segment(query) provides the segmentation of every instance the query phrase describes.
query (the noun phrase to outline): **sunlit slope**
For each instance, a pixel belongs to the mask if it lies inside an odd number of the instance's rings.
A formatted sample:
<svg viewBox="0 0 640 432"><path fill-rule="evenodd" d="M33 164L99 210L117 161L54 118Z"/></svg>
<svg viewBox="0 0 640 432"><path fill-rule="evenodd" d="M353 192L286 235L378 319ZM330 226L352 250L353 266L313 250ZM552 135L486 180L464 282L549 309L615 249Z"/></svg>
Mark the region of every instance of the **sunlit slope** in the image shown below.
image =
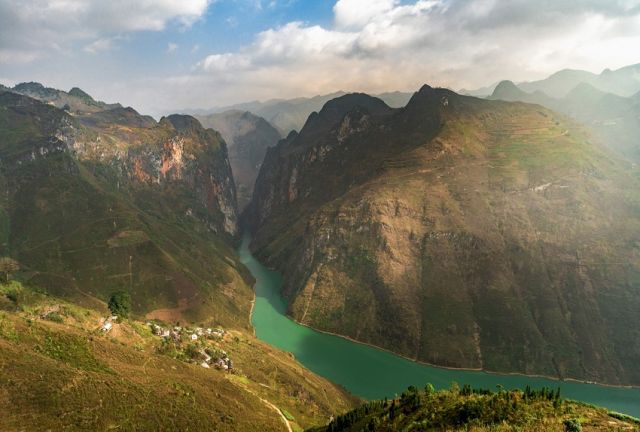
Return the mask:
<svg viewBox="0 0 640 432"><path fill-rule="evenodd" d="M35 292L14 282L9 286L0 283L0 405L3 409L0 425L2 431L91 430L120 429L130 431L166 430L241 431L288 431L282 413L287 413L289 426L294 430L326 423L330 417L354 407L356 401L334 385L304 369L287 354L260 342L247 332L228 329L225 338L215 343L233 359L234 369L229 372L187 363L162 353L163 339L152 335L149 327L142 322L127 320L115 324L109 333L101 332L101 314ZM11 291L18 294L6 296Z"/></svg>
<svg viewBox="0 0 640 432"><path fill-rule="evenodd" d="M613 383L639 383L640 325L634 315L640 306L638 246L640 214L637 173L598 146L580 126L561 115L536 105L483 100L461 96L446 90L424 87L403 110L390 110L361 95L349 95L328 103L320 113L311 116L299 136L292 136L268 153L256 185L256 194L247 215L256 232L254 247L259 256L285 273L285 288L292 316L303 323L384 347L406 356L440 365L569 377Z"/></svg>

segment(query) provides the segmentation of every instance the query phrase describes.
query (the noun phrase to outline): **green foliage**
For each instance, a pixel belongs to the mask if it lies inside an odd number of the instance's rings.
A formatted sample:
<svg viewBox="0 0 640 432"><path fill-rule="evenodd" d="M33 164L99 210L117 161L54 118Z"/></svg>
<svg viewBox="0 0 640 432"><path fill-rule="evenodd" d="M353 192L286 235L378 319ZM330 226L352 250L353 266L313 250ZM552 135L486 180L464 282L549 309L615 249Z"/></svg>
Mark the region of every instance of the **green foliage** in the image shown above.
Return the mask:
<svg viewBox="0 0 640 432"><path fill-rule="evenodd" d="M386 400L368 402L355 409L336 418L325 427L316 429L323 432L398 431L423 431L462 430L490 431L505 430L528 431L551 430L557 431L578 432L582 430L580 423L576 416L587 418L598 418L600 423L608 426L607 417L611 415L606 410L560 399L559 391L548 388L517 390L501 390L476 389L466 384L459 390L446 390L435 392L428 384L422 392L413 387L408 388L399 398L390 402ZM628 418L620 418L624 421L631 422Z"/></svg>
<svg viewBox="0 0 640 432"><path fill-rule="evenodd" d="M120 291L112 294L110 298L108 303L108 307L112 314L116 315L120 318L126 318L129 316L131 309L131 297L129 293L124 291Z"/></svg>
<svg viewBox="0 0 640 432"><path fill-rule="evenodd" d="M7 319L7 315L3 313L0 313L0 339L4 339L13 342L19 342L19 337L13 322Z"/></svg>
<svg viewBox="0 0 640 432"><path fill-rule="evenodd" d="M43 318L47 320L58 323L62 323L64 322L64 318L60 313L56 312L50 312Z"/></svg>
<svg viewBox="0 0 640 432"><path fill-rule="evenodd" d="M19 299L21 295L24 290L22 284L16 281L10 281L0 285L0 296L4 296L16 306L17 306Z"/></svg>
<svg viewBox="0 0 640 432"><path fill-rule="evenodd" d="M579 419L568 419L563 422L565 428L565 432L582 432L582 427L581 423Z"/></svg>
<svg viewBox="0 0 640 432"><path fill-rule="evenodd" d="M89 371L100 372L107 372L110 370L96 359L91 352L85 339L73 335L56 333L43 329L39 335L39 343L36 347L36 351L53 359L61 361L73 367Z"/></svg>

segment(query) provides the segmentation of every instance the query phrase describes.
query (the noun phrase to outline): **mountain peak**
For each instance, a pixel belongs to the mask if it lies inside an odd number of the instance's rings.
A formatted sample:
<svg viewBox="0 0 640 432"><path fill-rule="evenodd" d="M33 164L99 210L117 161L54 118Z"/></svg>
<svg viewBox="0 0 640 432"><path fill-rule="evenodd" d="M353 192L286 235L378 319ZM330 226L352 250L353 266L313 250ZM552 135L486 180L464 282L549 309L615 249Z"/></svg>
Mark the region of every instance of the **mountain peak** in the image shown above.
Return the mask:
<svg viewBox="0 0 640 432"><path fill-rule="evenodd" d="M167 123L180 132L198 131L203 130L203 128L199 121L195 118L189 115L177 114L173 114L166 117L163 117L160 121L160 123Z"/></svg>
<svg viewBox="0 0 640 432"><path fill-rule="evenodd" d="M27 91L40 91L45 89L44 85L38 82L21 82L23 83L16 84L12 89L18 92Z"/></svg>
<svg viewBox="0 0 640 432"><path fill-rule="evenodd" d="M94 101L94 100L90 95L79 88L78 87L74 87L69 90L68 94L71 96L90 101Z"/></svg>
<svg viewBox="0 0 640 432"><path fill-rule="evenodd" d="M382 100L364 93L349 93L331 100L326 103L325 104L319 113L320 117L332 116L336 115L342 117L348 112L357 107L363 108L374 114L377 113L383 113L389 111L390 109Z"/></svg>
<svg viewBox="0 0 640 432"><path fill-rule="evenodd" d="M490 97L492 99L511 100L515 98L519 98L526 93L519 88L516 84L509 80L502 80L496 87Z"/></svg>
<svg viewBox="0 0 640 432"><path fill-rule="evenodd" d="M350 93L330 100L326 102L320 111L311 113L301 131L301 134L307 133L327 127L332 127L343 119L348 113L357 109L365 111L373 115L383 114L393 110L380 99L363 93Z"/></svg>

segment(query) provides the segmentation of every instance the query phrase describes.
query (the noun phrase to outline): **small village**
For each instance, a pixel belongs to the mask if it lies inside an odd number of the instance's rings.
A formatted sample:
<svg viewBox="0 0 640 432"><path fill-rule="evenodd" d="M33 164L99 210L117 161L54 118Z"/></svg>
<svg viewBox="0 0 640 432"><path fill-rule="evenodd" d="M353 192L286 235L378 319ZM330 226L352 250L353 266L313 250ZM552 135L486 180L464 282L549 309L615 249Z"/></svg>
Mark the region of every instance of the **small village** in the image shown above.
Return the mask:
<svg viewBox="0 0 640 432"><path fill-rule="evenodd" d="M157 322L147 321L146 324L154 336L161 338L162 342L159 351L181 360L199 365L204 368L213 368L225 371L233 371L233 363L226 352L218 346L211 343L223 342L227 332L221 328L183 327L179 326L167 327ZM100 330L104 333L109 333L118 319L118 315L112 315L103 319Z"/></svg>

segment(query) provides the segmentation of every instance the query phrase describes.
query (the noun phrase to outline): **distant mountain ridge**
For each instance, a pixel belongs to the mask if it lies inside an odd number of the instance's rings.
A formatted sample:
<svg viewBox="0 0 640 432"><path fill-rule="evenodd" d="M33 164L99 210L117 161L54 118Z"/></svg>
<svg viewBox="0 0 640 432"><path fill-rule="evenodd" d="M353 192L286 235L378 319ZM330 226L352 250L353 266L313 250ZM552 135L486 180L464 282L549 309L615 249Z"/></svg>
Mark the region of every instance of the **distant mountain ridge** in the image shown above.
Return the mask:
<svg viewBox="0 0 640 432"><path fill-rule="evenodd" d="M254 184L267 149L276 145L281 138L280 133L266 120L247 111L238 111L232 110L219 113L196 117L205 127L209 127L219 131L228 146L229 158L237 190L239 210L242 210L250 200L253 192Z"/></svg>
<svg viewBox="0 0 640 432"><path fill-rule="evenodd" d="M589 83L582 82L573 87L563 98L554 98L539 90L529 93L510 81L503 81L498 84L493 93L488 99L510 101L516 101L539 104L551 109L567 114L589 126L605 145L622 156L636 163L640 163L640 101L636 95L628 98L600 90Z"/></svg>
<svg viewBox="0 0 640 432"><path fill-rule="evenodd" d="M588 84L601 91L624 97L629 97L640 92L640 63L619 68L615 70L607 69L598 74L582 70L568 69L560 70L541 80L521 82L517 83L518 88L528 93L542 92L553 98L563 98L578 85L582 83ZM491 95L499 83L473 90L461 90L462 94L480 97L485 97Z"/></svg>
<svg viewBox="0 0 640 432"><path fill-rule="evenodd" d="M310 114L318 111L323 107L326 102L346 94L343 90L329 94L316 96L307 98L283 99L275 99L262 102L257 101L242 103L224 107L214 108L209 111L198 110L192 111L187 110L187 112L193 112L195 116L199 116L233 110L247 111L264 118L276 128L282 136L286 136L291 130L299 131L302 127ZM383 93L376 95L391 107L403 107L409 100L412 93L395 91Z"/></svg>
<svg viewBox="0 0 640 432"><path fill-rule="evenodd" d="M20 83L9 89L10 91L34 98L62 109L66 107L70 110L80 113L89 113L96 112L108 109L123 108L119 103L109 104L99 101L94 100L90 95L77 87L74 87L67 92L60 90L48 87L36 82L25 82Z"/></svg>

